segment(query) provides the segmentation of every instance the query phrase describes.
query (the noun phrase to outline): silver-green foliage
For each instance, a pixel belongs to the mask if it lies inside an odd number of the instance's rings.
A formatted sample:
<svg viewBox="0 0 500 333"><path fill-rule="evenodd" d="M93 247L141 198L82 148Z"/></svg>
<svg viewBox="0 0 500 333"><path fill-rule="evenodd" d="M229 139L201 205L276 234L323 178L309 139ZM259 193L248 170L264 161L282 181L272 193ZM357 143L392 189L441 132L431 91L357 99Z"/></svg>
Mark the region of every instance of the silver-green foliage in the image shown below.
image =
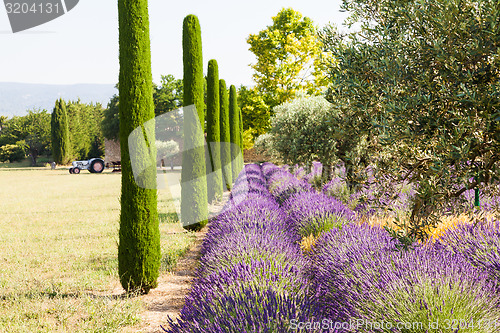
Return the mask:
<svg viewBox="0 0 500 333"><path fill-rule="evenodd" d="M259 147L265 142L264 146L268 148L271 152L277 152L285 164L306 164L310 165L314 160L318 160L325 166L332 166L336 159L336 140L332 117L336 112L332 105L322 97L316 96L314 97L300 97L290 102L284 103L274 108L274 114L271 118L271 128L268 135L257 140L255 144Z"/></svg>

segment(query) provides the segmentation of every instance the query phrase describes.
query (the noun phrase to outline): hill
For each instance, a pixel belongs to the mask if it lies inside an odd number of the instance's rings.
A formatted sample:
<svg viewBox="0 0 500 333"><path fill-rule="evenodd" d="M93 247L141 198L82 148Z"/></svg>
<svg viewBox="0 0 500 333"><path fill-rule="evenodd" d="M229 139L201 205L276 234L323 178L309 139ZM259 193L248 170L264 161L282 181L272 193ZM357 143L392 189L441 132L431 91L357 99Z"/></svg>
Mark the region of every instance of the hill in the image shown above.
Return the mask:
<svg viewBox="0 0 500 333"><path fill-rule="evenodd" d="M80 100L85 103L100 103L105 107L113 95L118 93L113 84L85 84L63 85L35 84L4 82L0 82L0 114L9 117L16 115L24 115L28 109L45 109L51 112L57 99L61 97L65 100Z"/></svg>

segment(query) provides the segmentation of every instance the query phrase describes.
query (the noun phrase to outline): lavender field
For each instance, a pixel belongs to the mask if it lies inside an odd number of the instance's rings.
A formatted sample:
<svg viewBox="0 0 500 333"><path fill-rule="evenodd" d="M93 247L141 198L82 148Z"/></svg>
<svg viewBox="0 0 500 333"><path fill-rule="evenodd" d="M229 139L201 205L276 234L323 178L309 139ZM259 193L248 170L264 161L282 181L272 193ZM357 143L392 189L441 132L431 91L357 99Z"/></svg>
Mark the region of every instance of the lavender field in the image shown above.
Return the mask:
<svg viewBox="0 0 500 333"><path fill-rule="evenodd" d="M167 332L455 332L500 332L500 222L491 218L466 222L446 222L438 237L429 232L429 241L415 244L409 249L402 250L395 239L379 224L369 223L376 216L391 217L370 200L359 200L376 194L377 188L364 188L362 193L347 193L341 174L326 184L320 184L321 165L316 164L310 174L299 168L290 173L286 167L265 163L246 165L236 182L222 214L211 220L208 233L204 242L196 280L177 323L172 320L164 326ZM413 190L408 187L397 195L380 196L387 206L393 206L392 214L404 214ZM489 196L482 210L492 214L497 207L497 198Z"/></svg>

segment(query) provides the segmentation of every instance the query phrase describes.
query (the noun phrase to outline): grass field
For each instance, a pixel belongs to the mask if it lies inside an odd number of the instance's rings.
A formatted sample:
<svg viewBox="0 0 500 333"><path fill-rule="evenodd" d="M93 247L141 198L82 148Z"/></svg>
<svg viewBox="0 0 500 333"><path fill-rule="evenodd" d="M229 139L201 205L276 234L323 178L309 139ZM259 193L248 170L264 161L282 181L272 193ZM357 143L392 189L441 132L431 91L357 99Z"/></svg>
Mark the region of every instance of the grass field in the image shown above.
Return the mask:
<svg viewBox="0 0 500 333"><path fill-rule="evenodd" d="M120 174L107 171L101 174L91 174L85 171L78 175L70 175L66 169L51 170L47 168L33 169L0 169L0 332L118 332L122 327L137 324L142 303L134 297L113 297L111 291L120 286L117 271L117 252L120 202ZM175 215L168 193L160 192L158 205L160 216L160 223L163 258L162 267L164 271L174 266L178 256L185 252L194 239L192 234L184 232Z"/></svg>

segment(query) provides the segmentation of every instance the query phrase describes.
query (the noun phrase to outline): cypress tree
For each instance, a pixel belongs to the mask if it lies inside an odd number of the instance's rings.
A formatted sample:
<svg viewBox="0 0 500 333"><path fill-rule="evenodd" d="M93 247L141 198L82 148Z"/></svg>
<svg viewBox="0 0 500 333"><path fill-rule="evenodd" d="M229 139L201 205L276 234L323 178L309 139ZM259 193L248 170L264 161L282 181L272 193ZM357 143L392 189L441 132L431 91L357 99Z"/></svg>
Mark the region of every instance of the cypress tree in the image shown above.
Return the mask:
<svg viewBox="0 0 500 333"><path fill-rule="evenodd" d="M208 189L208 200L210 201L216 198L222 198L223 192L223 179L221 167L220 142L220 108L219 85L218 65L216 60L213 59L208 62L207 85L207 142L209 153L210 168L211 172L207 178Z"/></svg>
<svg viewBox="0 0 500 333"><path fill-rule="evenodd" d="M70 149L69 138L69 126L68 119L65 101L59 98L56 102L51 118L51 127L52 149L53 157L55 163L60 164L65 164L69 162Z"/></svg>
<svg viewBox="0 0 500 333"><path fill-rule="evenodd" d="M221 144L221 166L222 166L225 183L228 190L231 190L232 186L232 180L231 157L231 143L229 117L229 100L228 93L225 81L221 79L219 82L220 100L220 122Z"/></svg>
<svg viewBox="0 0 500 333"><path fill-rule="evenodd" d="M148 9L147 0L118 0L119 26L119 59L120 63L119 82L119 94L120 98L119 109L122 179L120 224L118 253L120 282L125 290L135 292L148 293L150 289L157 286L161 256L160 247L159 221L157 211L157 189L141 188L135 183L130 157L128 139L129 135L135 128L142 127L144 132L148 133L148 138L154 138L154 129L145 129L143 123L154 117L154 112L151 65ZM156 180L156 165L152 165L144 171L142 176L152 182Z"/></svg>
<svg viewBox="0 0 500 333"><path fill-rule="evenodd" d="M181 180L181 217L184 228L191 230L198 230L207 224L208 209L204 137L204 84L201 35L201 31L198 19L195 15L189 15L184 18L183 25L183 68L184 74L183 79L184 89L183 93L184 117L184 145ZM196 106L196 112L191 112L190 105Z"/></svg>
<svg viewBox="0 0 500 333"><path fill-rule="evenodd" d="M240 148L243 155L244 148L243 150L243 124L241 108L238 107L239 118L240 132L239 140Z"/></svg>
<svg viewBox="0 0 500 333"><path fill-rule="evenodd" d="M240 148L240 134L239 115L239 111L237 103L237 96L236 87L233 85L231 85L229 95L229 116L230 130L231 152L232 167L233 181L236 179L242 167L242 152Z"/></svg>

